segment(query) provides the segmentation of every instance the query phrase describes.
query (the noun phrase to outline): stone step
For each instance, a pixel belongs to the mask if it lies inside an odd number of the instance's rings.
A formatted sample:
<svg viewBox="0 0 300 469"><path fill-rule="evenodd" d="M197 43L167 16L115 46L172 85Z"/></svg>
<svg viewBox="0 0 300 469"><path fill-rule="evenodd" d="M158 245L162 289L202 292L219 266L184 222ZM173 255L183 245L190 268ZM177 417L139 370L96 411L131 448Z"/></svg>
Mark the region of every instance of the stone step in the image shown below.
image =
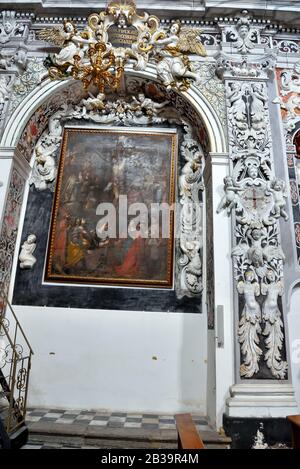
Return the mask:
<svg viewBox="0 0 300 469"><path fill-rule="evenodd" d="M34 445L53 444L60 446L77 448L82 447L91 446L104 449L136 449L140 448L147 449L177 449L177 434L176 430L161 429L150 430L152 429L118 428L106 428L90 425L86 426L78 424L60 424L49 422L31 422L29 428L29 442ZM231 439L220 435L214 431L200 431L202 440L207 448L220 448L224 449L229 447Z"/></svg>

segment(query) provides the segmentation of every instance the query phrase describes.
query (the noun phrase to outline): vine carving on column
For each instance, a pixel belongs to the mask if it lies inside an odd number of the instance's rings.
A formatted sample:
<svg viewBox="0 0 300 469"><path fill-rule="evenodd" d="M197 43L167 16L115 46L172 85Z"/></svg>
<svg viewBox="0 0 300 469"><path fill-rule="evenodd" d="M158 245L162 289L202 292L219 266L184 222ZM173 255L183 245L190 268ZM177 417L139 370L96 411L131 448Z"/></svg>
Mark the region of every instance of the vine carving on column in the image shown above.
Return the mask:
<svg viewBox="0 0 300 469"><path fill-rule="evenodd" d="M287 195L285 182L275 176L272 166L271 151L271 141L267 95L267 86L265 82L228 80L227 85L227 110L229 129L230 154L232 162L232 173L224 179L224 194L217 211L227 210L228 213L234 212L236 221L235 234L236 243L232 253L236 286L239 296L240 311L238 329L238 339L241 346L241 361L240 374L242 378L253 378L260 370L261 359L264 360L273 377L277 379L285 379L288 366L284 356L284 333L280 298L283 293L283 265L285 258L281 247L278 221L280 217L287 221L286 202Z"/></svg>

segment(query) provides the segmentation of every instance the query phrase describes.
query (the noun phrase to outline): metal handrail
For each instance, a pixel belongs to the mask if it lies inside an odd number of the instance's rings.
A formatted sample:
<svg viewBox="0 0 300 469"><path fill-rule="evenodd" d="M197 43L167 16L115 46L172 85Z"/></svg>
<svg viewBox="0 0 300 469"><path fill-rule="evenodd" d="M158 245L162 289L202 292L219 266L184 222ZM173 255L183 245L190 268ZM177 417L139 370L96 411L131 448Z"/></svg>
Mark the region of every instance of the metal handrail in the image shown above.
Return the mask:
<svg viewBox="0 0 300 469"><path fill-rule="evenodd" d="M3 300L2 309L0 316L0 334L3 329L2 337L5 337L7 344L3 350L3 354L1 358L3 365L0 362L0 385L4 391L4 395L8 401L8 408L4 423L5 429L8 435L19 428L25 421L29 381L29 377L31 366L31 358L34 353L21 325L14 312L5 292L0 288L0 296ZM5 314L7 305L11 314L9 322ZM12 332L10 322L12 318L14 322L12 328ZM22 345L18 344L19 339L21 339ZM27 350L23 350L23 346L27 347ZM4 369L7 373L2 373Z"/></svg>
<svg viewBox="0 0 300 469"><path fill-rule="evenodd" d="M31 355L34 355L34 353L32 349L25 333L21 325L12 308L12 306L8 299L8 298L3 289L1 290L0 291L0 296L4 297L6 304L9 308L16 322L17 326L18 326L27 345L31 353Z"/></svg>

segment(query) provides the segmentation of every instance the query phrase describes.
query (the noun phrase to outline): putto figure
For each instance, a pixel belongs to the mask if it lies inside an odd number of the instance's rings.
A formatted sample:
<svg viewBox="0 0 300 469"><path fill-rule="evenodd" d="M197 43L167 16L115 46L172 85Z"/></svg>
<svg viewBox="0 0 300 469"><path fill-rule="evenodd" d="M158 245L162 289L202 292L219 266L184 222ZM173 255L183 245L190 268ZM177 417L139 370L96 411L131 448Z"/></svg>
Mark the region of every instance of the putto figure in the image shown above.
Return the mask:
<svg viewBox="0 0 300 469"><path fill-rule="evenodd" d="M195 28L181 27L180 23L176 22L170 26L169 36L161 30L156 33L152 39L152 43L155 48L157 56L159 60L157 67L158 76L168 89L175 86L179 89L185 88L187 85L186 79L191 79L198 82L200 78L198 74L191 71L189 59L184 53L194 53L200 56L207 56L206 51L199 37L200 30Z"/></svg>
<svg viewBox="0 0 300 469"><path fill-rule="evenodd" d="M286 201L287 195L285 183L283 180L279 179L275 179L271 182L269 190L272 193L274 201L274 205L273 208L271 212L274 216L276 218L280 218L280 216L282 216L286 222L289 218L286 209Z"/></svg>
<svg viewBox="0 0 300 469"><path fill-rule="evenodd" d="M221 200L217 209L217 213L220 213L222 210L227 209L227 213L230 214L232 210L233 209L237 207L240 203L239 200L238 191L241 191L241 189L237 187L234 183L233 178L230 176L226 176L224 179L224 191L225 193Z"/></svg>
<svg viewBox="0 0 300 469"><path fill-rule="evenodd" d="M36 246L36 237L34 234L30 234L27 238L27 240L23 243L19 257L20 263L20 268L23 269L30 269L34 266L36 262L36 258L33 255L34 250L35 252Z"/></svg>
<svg viewBox="0 0 300 469"><path fill-rule="evenodd" d="M59 53L54 55L53 63L60 66L70 65L74 65L74 56L84 57L87 48L89 44L96 43L96 38L86 38L79 34L73 23L70 21L64 21L63 28L62 26L58 27L43 29L39 32L39 38L43 40L51 42L56 45L62 47Z"/></svg>
<svg viewBox="0 0 300 469"><path fill-rule="evenodd" d="M252 270L248 270L245 274L245 280L238 283L237 288L239 294L244 296L245 305L240 319L238 332L241 345L241 349L242 353L245 357L240 369L241 376L249 378L259 371L259 365L258 365L262 351L259 345L259 335L261 332L260 320L261 322L261 308L256 298L260 295L260 287L258 282L256 281L254 273Z"/></svg>

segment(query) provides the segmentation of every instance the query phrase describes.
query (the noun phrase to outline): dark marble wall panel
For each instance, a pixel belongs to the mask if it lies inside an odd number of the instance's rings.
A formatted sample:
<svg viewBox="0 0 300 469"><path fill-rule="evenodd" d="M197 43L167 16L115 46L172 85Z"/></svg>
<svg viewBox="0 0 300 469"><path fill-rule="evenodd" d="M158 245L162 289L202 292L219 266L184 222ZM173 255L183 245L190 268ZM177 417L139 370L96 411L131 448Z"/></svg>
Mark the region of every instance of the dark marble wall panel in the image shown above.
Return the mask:
<svg viewBox="0 0 300 469"><path fill-rule="evenodd" d="M21 244L26 240L28 235L32 233L37 236L37 246L34 254L37 260L33 270L21 270L18 264L15 281L13 299L13 304L55 307L92 308L98 309L119 310L148 311L201 313L201 298L189 298L177 299L174 290L126 288L114 287L76 286L43 284L44 272L44 266L46 255L48 235L52 208L53 194L50 190L39 192L32 185L30 188L22 234Z"/></svg>

